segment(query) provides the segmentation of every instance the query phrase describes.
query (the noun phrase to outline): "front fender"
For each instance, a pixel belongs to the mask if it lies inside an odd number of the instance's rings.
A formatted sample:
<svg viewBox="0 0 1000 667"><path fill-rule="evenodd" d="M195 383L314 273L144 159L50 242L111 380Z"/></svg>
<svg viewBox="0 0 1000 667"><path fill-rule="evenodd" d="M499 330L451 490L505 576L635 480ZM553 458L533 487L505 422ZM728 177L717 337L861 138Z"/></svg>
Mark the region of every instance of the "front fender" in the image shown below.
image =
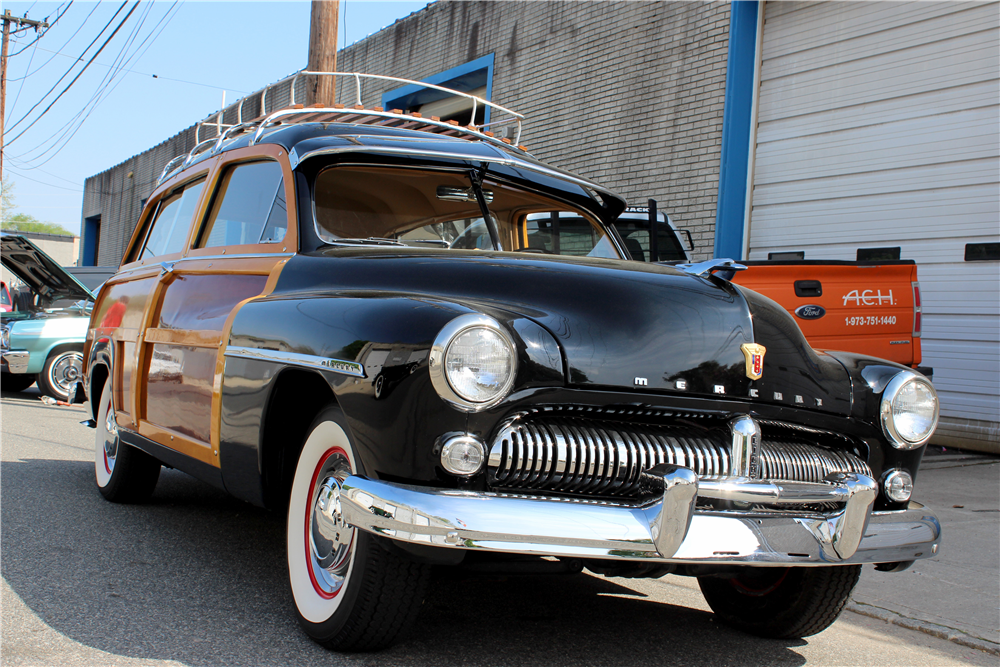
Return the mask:
<svg viewBox="0 0 1000 667"><path fill-rule="evenodd" d="M911 450L901 450L892 446L882 430L879 413L882 395L888 383L896 374L906 371L913 372L912 368L879 358L839 351L830 351L826 353L842 364L852 379L852 418L856 423L863 424L867 434L864 438L870 449L869 463L878 480L888 471L895 469L906 470L915 480L926 446ZM876 509L903 509L905 504L886 502L884 496L880 494Z"/></svg>
<svg viewBox="0 0 1000 667"><path fill-rule="evenodd" d="M434 444L442 435L468 429L468 415L443 401L431 384L427 360L434 338L449 321L464 314L482 311L506 325L518 349L519 364L515 389L544 386L562 386L564 361L551 335L529 319L483 304L448 301L403 293L347 292L336 294L272 295L245 304L234 318L225 352L220 439L220 458L228 489L240 496L234 485L245 485L264 476L262 425L280 373L287 368L301 368L323 376L344 412L366 471L375 476L418 483L455 484L440 468Z"/></svg>
<svg viewBox="0 0 1000 667"><path fill-rule="evenodd" d="M46 360L54 349L68 345L75 345L82 349L87 329L88 320L83 318L53 318L49 319L29 320L13 322L10 333L10 349L29 352L29 359L26 373L37 374L42 371Z"/></svg>

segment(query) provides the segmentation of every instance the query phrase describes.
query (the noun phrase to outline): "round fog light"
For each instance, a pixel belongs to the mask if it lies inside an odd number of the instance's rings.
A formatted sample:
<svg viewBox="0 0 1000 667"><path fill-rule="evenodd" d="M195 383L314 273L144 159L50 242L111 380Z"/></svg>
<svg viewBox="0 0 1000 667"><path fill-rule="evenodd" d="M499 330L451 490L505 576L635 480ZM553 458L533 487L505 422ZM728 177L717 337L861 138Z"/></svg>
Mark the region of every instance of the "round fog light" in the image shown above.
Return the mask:
<svg viewBox="0 0 1000 667"><path fill-rule="evenodd" d="M891 500L897 502L905 502L909 500L911 496L913 487L913 481L911 475L905 471L893 470L885 477L884 486L884 490L887 497Z"/></svg>
<svg viewBox="0 0 1000 667"><path fill-rule="evenodd" d="M450 473L461 476L470 476L479 472L485 460L485 447L480 441L470 436L458 436L450 439L443 444L441 452L441 464Z"/></svg>

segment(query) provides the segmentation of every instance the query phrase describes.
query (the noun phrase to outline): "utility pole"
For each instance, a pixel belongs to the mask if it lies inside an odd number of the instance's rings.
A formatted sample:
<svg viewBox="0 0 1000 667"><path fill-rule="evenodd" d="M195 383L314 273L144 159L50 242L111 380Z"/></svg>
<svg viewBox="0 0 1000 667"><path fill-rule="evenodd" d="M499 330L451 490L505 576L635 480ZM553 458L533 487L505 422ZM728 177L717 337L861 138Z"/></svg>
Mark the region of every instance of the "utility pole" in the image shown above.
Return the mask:
<svg viewBox="0 0 1000 667"><path fill-rule="evenodd" d="M42 21L38 21L12 16L10 9L4 11L3 18L2 54L0 58L0 182L2 182L3 170L4 126L7 70L8 51L9 47L10 23L16 23L18 29L24 26L33 27L37 34L38 28L49 28L49 23Z"/></svg>
<svg viewBox="0 0 1000 667"><path fill-rule="evenodd" d="M308 64L306 68L310 71L335 72L337 65L337 38L339 11L339 0L311 0L311 19ZM306 105L320 103L326 106L332 106L335 101L335 76L312 76L307 79Z"/></svg>

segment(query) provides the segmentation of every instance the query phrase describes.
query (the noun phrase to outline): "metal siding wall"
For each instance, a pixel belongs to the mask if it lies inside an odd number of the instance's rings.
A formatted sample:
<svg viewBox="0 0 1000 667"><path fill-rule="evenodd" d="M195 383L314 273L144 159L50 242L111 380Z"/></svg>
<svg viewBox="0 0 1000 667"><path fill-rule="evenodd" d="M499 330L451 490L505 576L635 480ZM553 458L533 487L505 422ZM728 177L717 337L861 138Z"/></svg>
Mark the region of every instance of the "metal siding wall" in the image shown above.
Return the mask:
<svg viewBox="0 0 1000 667"><path fill-rule="evenodd" d="M803 250L807 259L854 259L858 247L901 246L902 257L917 260L923 299L923 364L934 367L934 382L942 398L943 434L995 442L1000 414L1000 262L964 262L965 243L1000 241L1000 28L1000 10L996 3L770 3L766 4L749 258L764 259L769 251Z"/></svg>

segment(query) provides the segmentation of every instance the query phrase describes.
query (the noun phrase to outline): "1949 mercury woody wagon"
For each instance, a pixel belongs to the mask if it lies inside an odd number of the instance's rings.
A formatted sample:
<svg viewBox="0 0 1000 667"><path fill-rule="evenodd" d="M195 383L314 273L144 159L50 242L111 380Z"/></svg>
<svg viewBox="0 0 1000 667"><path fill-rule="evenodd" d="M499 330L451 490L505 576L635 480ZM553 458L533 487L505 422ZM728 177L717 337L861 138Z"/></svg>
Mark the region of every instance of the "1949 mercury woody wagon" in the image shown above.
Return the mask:
<svg viewBox="0 0 1000 667"><path fill-rule="evenodd" d="M416 114L361 107L356 108L289 108L232 128L169 165L143 212L119 272L101 290L87 335L84 376L96 433L96 479L102 495L114 502L140 502L152 493L162 464L180 469L250 503L287 512L287 558L291 588L301 625L317 642L340 651L378 648L399 639L419 609L432 564L457 565L470 554L498 561L528 555L611 576L696 576L712 609L727 623L763 636L797 637L823 631L841 612L865 562L891 572L937 552L941 530L933 513L910 499L918 465L938 418L938 401L931 383L910 368L873 358L813 351L783 307L723 277L739 267L725 260L673 267L632 262L611 224L626 202L593 182L543 164L481 126L461 126ZM514 121L518 115L470 96Z"/></svg>

